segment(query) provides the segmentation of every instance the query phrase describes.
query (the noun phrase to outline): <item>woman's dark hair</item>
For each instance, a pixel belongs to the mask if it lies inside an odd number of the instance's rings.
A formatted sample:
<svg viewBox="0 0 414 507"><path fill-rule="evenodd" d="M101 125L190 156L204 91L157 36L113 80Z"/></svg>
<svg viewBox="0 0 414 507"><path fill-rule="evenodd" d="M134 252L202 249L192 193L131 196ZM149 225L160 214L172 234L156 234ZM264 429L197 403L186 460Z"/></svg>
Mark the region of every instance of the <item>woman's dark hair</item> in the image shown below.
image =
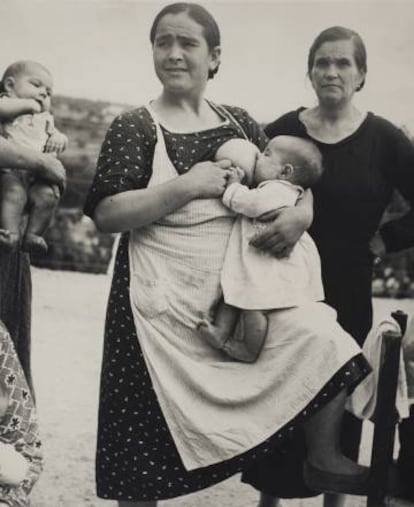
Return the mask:
<svg viewBox="0 0 414 507"><path fill-rule="evenodd" d="M203 27L203 34L206 40L209 50L212 51L215 47L220 46L220 33L219 28L213 16L203 7L195 3L178 2L166 6L156 16L152 25L150 33L150 38L151 44L154 44L155 37L157 28L160 21L163 17L169 14L179 14L184 12L193 20ZM210 80L217 73L219 65L214 70L210 70L208 77Z"/></svg>
<svg viewBox="0 0 414 507"><path fill-rule="evenodd" d="M322 31L315 39L309 51L308 58L308 75L310 75L314 64L315 55L318 49L326 42L332 42L342 40L352 40L354 47L354 56L356 64L360 72L367 73L367 55L365 45L360 35L351 29L340 26L333 26ZM361 90L365 82L365 77L360 85L356 91Z"/></svg>

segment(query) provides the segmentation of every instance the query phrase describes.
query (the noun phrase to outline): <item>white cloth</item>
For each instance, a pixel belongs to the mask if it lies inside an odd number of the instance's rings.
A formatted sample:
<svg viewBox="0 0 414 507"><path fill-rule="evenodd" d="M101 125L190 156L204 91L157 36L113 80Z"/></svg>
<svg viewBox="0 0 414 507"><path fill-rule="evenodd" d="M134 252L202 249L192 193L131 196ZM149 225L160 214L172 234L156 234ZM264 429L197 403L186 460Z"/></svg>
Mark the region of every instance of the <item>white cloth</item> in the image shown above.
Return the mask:
<svg viewBox="0 0 414 507"><path fill-rule="evenodd" d="M320 301L324 299L324 293L321 275L321 264L316 245L308 234L304 233L288 258L279 259L250 245L249 241L264 225L255 220L267 212L288 206L294 206L303 190L299 187L288 182L279 180L272 180L260 184L257 188L251 189L239 183L234 183L227 188L223 196L223 203L239 215L233 227L224 261L221 279L225 303L239 308L253 310L276 309L297 306L313 301Z"/></svg>
<svg viewBox="0 0 414 507"><path fill-rule="evenodd" d="M156 395L183 463L188 470L206 466L232 458L258 445L299 414L329 380L335 372L360 351L353 338L338 329L334 311L322 303L274 312L269 316L269 330L264 349L258 361L253 365L232 361L210 346L199 335L195 326L213 310L221 295L220 273L234 217L231 211L222 204L221 199L200 199L193 201L153 224L130 232L129 251L130 275L130 300L138 337ZM179 176L167 155L162 132L154 112L149 108L157 127L157 142L155 147L151 185Z"/></svg>
<svg viewBox="0 0 414 507"><path fill-rule="evenodd" d="M355 389L347 401L347 410L351 412L356 416L362 419L368 419L372 417L376 408L378 383L381 364L382 339L385 332L390 331L401 333L400 326L392 317L383 320L369 332L363 346L363 353L372 367L372 371ZM400 418L405 418L409 417L409 406L410 402L408 397L407 382L407 378L402 347L401 351L396 398L396 408Z"/></svg>
<svg viewBox="0 0 414 507"><path fill-rule="evenodd" d="M25 457L15 449L14 445L0 442L0 486L18 486L26 477L27 471L28 473L29 464Z"/></svg>
<svg viewBox="0 0 414 507"><path fill-rule="evenodd" d="M2 123L2 136L22 146L42 152L45 146L46 142L54 127L53 118L50 112L45 111L37 114L24 114L17 117L11 121Z"/></svg>

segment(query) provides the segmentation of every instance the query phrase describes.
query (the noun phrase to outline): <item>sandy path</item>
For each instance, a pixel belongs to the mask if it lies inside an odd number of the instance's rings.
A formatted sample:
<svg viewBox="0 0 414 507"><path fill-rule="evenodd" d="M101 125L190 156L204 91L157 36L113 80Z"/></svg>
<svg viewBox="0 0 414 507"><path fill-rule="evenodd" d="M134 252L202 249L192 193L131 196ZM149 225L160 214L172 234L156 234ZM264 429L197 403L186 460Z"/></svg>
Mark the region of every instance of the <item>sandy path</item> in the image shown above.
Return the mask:
<svg viewBox="0 0 414 507"><path fill-rule="evenodd" d="M32 507L115 507L116 502L97 500L94 489L94 461L98 384L102 343L104 310L110 283L107 276L33 269L34 298L33 303L33 371L46 459L46 468L32 495ZM167 507L254 507L257 503L257 494L251 487L241 484L237 476L216 486L195 494L161 503ZM414 303L410 301L397 301L377 300L376 305L377 317L396 307L413 311ZM304 501L294 500L284 502L285 507L318 507L322 505L320 497ZM347 503L347 507L363 507L363 499L355 497ZM365 458L369 455L369 431L368 427L362 453Z"/></svg>

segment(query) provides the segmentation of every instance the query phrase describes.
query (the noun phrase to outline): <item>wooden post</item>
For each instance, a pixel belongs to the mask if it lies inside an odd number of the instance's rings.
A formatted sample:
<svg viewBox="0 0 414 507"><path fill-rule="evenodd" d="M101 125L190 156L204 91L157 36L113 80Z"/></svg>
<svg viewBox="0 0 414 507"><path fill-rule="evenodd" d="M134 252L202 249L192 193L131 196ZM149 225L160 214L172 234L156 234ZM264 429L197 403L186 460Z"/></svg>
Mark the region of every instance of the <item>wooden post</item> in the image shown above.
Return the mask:
<svg viewBox="0 0 414 507"><path fill-rule="evenodd" d="M393 453L395 433L395 429L398 419L398 415L395 408L395 403L398 379L402 336L406 329L407 315L399 311L392 314L402 328L402 333L391 331L385 332L383 336L382 353L383 361L380 371L377 392L377 404L375 414L375 422L371 460L371 474L370 489L367 500L367 507L379 507L384 506L385 497L387 493L387 480L390 467L393 461Z"/></svg>

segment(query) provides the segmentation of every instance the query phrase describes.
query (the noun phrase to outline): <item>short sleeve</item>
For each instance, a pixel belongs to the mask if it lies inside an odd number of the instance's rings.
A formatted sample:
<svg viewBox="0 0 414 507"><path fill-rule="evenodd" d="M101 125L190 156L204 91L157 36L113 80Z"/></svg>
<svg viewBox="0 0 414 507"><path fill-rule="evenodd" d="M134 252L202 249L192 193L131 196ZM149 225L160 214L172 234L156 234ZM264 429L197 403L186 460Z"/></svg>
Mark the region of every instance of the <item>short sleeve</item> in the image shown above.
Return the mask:
<svg viewBox="0 0 414 507"><path fill-rule="evenodd" d="M262 127L251 117L247 111L241 108L236 107L232 106L224 106L233 116L240 125L250 141L256 145L261 152L264 149L268 142L268 139Z"/></svg>
<svg viewBox="0 0 414 507"><path fill-rule="evenodd" d="M98 160L96 173L86 198L84 213L92 218L96 207L103 198L122 192L146 187L151 176L151 171L154 148L156 140L156 130L151 118L145 107L123 114L114 119L108 130L102 146Z"/></svg>

